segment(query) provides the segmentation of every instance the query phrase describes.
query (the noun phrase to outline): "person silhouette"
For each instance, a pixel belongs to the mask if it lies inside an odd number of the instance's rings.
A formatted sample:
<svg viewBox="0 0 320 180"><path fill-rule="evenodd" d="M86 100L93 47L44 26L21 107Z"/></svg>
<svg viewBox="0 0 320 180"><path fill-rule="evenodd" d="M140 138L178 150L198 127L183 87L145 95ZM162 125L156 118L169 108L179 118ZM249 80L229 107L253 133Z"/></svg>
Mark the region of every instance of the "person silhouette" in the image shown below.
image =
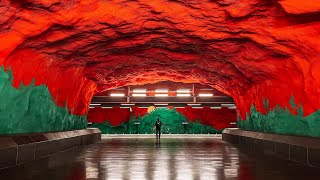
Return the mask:
<svg viewBox="0 0 320 180"><path fill-rule="evenodd" d="M155 124L156 128L156 137L160 139L161 129L162 124L159 118L158 119Z"/></svg>

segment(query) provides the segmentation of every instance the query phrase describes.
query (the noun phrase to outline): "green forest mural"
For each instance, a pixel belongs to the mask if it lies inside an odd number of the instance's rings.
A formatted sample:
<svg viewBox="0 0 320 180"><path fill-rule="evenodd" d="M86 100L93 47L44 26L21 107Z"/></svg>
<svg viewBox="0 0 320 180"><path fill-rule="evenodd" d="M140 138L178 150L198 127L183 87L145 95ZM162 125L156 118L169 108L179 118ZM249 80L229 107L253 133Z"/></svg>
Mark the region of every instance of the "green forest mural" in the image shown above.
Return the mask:
<svg viewBox="0 0 320 180"><path fill-rule="evenodd" d="M148 114L141 116L136 117L132 116L129 121L123 123L118 126L113 126L107 121L100 123L96 123L91 125L90 127L98 128L105 134L155 134L155 121L159 118L162 123L161 133L166 134L206 134L211 133L209 134L221 133L223 130L217 130L210 126L202 124L198 121L194 121L192 122L188 121L186 117L181 114L174 109L169 109L166 108L162 109L156 109Z"/></svg>

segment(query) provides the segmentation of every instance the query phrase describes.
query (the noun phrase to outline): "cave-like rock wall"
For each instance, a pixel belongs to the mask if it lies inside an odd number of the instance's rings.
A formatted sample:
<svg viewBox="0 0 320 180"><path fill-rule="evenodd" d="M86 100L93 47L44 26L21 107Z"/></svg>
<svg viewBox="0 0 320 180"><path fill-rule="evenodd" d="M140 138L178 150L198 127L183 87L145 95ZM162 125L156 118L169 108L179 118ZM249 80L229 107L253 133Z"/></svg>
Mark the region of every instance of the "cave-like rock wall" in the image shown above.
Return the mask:
<svg viewBox="0 0 320 180"><path fill-rule="evenodd" d="M94 108L89 111L87 120L94 123L88 126L98 128L104 134L156 134L155 124L158 118L162 122L161 133L166 134L214 134L221 133L224 128L230 127L230 123L236 121L234 110L226 108L218 109L210 109L209 107L205 107L202 109L192 109L191 107L175 109L163 108L157 108L150 112L146 112L148 108L139 108L136 106L132 106L132 112L127 108L114 107L111 109ZM136 124L138 121L139 125Z"/></svg>
<svg viewBox="0 0 320 180"><path fill-rule="evenodd" d="M234 98L241 119L247 119L246 115L254 104L257 111L266 114L271 109L278 106L294 114L298 114L298 108L290 106L290 101L293 97L295 104L303 109L303 116L311 115L320 108L320 40L320 1L280 0L148 0L72 0L68 1L56 0L1 0L0 5L0 65L11 71L14 77L13 86L17 88L21 82L28 86L34 78L36 85L46 85L57 105L67 107L72 115L86 115L88 105L93 94L103 90L126 85L152 83L164 80L189 83L196 82L207 84ZM14 98L10 101L20 101Z"/></svg>

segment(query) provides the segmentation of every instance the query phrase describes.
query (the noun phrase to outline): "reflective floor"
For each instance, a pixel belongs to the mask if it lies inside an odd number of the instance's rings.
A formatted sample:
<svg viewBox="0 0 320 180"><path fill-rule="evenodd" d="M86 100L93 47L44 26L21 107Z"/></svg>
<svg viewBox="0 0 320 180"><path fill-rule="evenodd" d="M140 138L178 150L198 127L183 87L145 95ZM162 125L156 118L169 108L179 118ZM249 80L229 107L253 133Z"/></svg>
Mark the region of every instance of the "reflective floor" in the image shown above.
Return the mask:
<svg viewBox="0 0 320 180"><path fill-rule="evenodd" d="M277 179L319 179L320 169L307 167L302 165L263 156L261 157L241 151L235 147L222 141L219 137L211 138L207 137L199 138L173 138L163 138L159 144L156 139L150 138L117 138L105 139L100 143L85 147L71 150L18 167L13 168L0 171L0 180L23 179L30 179L49 180L53 179L70 180L96 179L121 180L144 180L142 179L172 180L176 179L187 180L242 179L246 180L255 179L268 179L272 180Z"/></svg>

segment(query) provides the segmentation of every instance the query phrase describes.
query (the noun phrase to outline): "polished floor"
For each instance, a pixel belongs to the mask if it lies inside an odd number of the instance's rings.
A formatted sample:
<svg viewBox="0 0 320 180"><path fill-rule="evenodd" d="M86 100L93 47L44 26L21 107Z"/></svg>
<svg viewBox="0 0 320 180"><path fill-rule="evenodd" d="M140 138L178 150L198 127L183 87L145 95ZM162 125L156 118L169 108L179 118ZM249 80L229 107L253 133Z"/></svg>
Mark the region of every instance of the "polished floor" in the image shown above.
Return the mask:
<svg viewBox="0 0 320 180"><path fill-rule="evenodd" d="M169 180L194 180L239 179L247 180L254 179L266 179L270 180L281 179L320 179L320 169L307 167L303 165L264 156L259 156L248 153L222 141L220 137L176 137L172 136L163 139L159 142L153 138L142 138L136 137L130 138L118 137L105 138L102 142L82 148L78 148L71 150L18 167L2 170L0 172L0 179L3 180L19 179L60 180L107 179L106 180Z"/></svg>

